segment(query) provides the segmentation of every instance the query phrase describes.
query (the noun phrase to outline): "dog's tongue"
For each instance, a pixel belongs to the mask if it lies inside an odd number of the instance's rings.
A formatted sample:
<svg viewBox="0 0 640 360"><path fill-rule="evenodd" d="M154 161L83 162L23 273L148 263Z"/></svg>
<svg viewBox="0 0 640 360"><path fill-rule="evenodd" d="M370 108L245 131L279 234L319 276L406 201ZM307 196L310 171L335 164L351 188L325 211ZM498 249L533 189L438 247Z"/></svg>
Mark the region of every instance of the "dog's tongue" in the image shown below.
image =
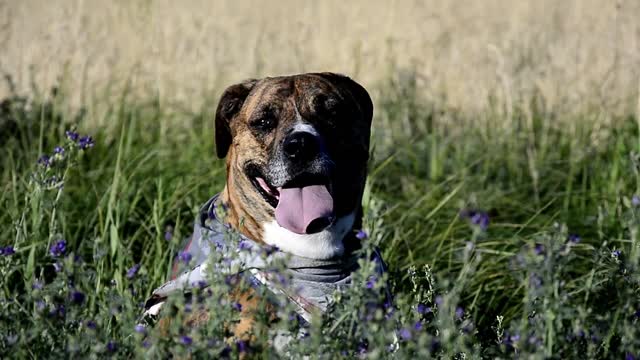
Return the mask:
<svg viewBox="0 0 640 360"><path fill-rule="evenodd" d="M333 199L325 185L313 185L309 186L294 188L280 188L279 201L275 211L275 217L278 224L283 227L295 233L302 234L308 234L320 231L327 227L333 219Z"/></svg>

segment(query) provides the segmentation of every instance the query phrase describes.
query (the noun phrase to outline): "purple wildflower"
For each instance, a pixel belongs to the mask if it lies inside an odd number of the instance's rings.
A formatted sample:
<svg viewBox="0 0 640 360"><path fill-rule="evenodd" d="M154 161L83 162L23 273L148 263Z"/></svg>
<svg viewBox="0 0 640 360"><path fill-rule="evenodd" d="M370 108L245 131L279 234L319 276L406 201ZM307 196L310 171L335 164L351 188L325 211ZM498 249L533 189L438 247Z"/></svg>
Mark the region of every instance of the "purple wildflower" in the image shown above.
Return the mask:
<svg viewBox="0 0 640 360"><path fill-rule="evenodd" d="M456 319L462 319L462 318L464 315L464 309L461 307L457 307L455 311L455 315Z"/></svg>
<svg viewBox="0 0 640 360"><path fill-rule="evenodd" d="M138 324L136 326L135 324L134 330L135 332L143 334L146 332L146 327L144 325Z"/></svg>
<svg viewBox="0 0 640 360"><path fill-rule="evenodd" d="M191 260L192 258L192 254L187 251L181 251L178 256L179 259L186 264L188 264Z"/></svg>
<svg viewBox="0 0 640 360"><path fill-rule="evenodd" d="M442 305L443 301L443 300L442 296L438 295L435 299L435 303L438 305Z"/></svg>
<svg viewBox="0 0 640 360"><path fill-rule="evenodd" d="M41 290L43 289L43 285L41 281L35 280L32 285L32 289L35 290Z"/></svg>
<svg viewBox="0 0 640 360"><path fill-rule="evenodd" d="M478 226L481 230L485 230L487 229L489 225L490 219L488 214L484 212L476 212L473 216L469 217L472 224Z"/></svg>
<svg viewBox="0 0 640 360"><path fill-rule="evenodd" d="M377 280L377 277L375 276L370 276L366 283L366 288L369 289L373 289Z"/></svg>
<svg viewBox="0 0 640 360"><path fill-rule="evenodd" d="M64 240L60 240L51 246L50 250L50 254L54 257L59 257L65 254L66 250L66 241Z"/></svg>
<svg viewBox="0 0 640 360"><path fill-rule="evenodd" d="M51 163L51 159L50 156L46 155L42 155L38 160L37 163L46 168L50 167Z"/></svg>
<svg viewBox="0 0 640 360"><path fill-rule="evenodd" d="M249 348L249 347L246 341L238 340L240 341L236 341L236 345L238 350L240 353L244 353L248 352Z"/></svg>
<svg viewBox="0 0 640 360"><path fill-rule="evenodd" d="M360 240L363 240L367 238L368 236L368 234L363 230L359 230L356 234L355 236Z"/></svg>
<svg viewBox="0 0 640 360"><path fill-rule="evenodd" d="M417 321L414 325L414 330L417 331L421 331L423 328L423 322L421 321Z"/></svg>
<svg viewBox="0 0 640 360"><path fill-rule="evenodd" d="M520 336L519 334L515 334L509 337L509 342L512 343L516 343L520 340Z"/></svg>
<svg viewBox="0 0 640 360"><path fill-rule="evenodd" d="M66 309L64 305L63 304L59 304L50 310L49 315L52 317L58 317L62 318L64 317L66 313Z"/></svg>
<svg viewBox="0 0 640 360"><path fill-rule="evenodd" d="M142 346L145 348L149 348L151 346L151 342L147 339L144 339L142 342Z"/></svg>
<svg viewBox="0 0 640 360"><path fill-rule="evenodd" d="M81 150L86 150L84 149L90 148L94 146L94 141L91 136L83 136L77 141L78 145Z"/></svg>
<svg viewBox="0 0 640 360"><path fill-rule="evenodd" d="M580 236L576 234L569 234L568 237L568 241L575 244L579 243L581 240Z"/></svg>
<svg viewBox="0 0 640 360"><path fill-rule="evenodd" d="M266 256L269 256L278 251L279 251L279 248L275 246L271 245L267 245L263 247L264 252Z"/></svg>
<svg viewBox="0 0 640 360"><path fill-rule="evenodd" d="M170 241L173 237L172 228L171 230L170 228L166 230L164 234L164 238L166 241Z"/></svg>
<svg viewBox="0 0 640 360"><path fill-rule="evenodd" d="M85 298L85 294L82 293L82 292L75 290L71 292L70 297L71 300L74 304L81 305L84 303Z"/></svg>
<svg viewBox="0 0 640 360"><path fill-rule="evenodd" d="M633 195L631 200L631 204L636 207L640 206L640 196L638 195Z"/></svg>
<svg viewBox="0 0 640 360"><path fill-rule="evenodd" d="M15 249L11 246L6 246L8 247L3 247L5 248L0 247L0 256L9 256L14 254L15 253Z"/></svg>
<svg viewBox="0 0 640 360"><path fill-rule="evenodd" d="M536 255L540 255L544 253L545 252L545 248L543 244L537 243L536 243L534 247L534 252Z"/></svg>
<svg viewBox="0 0 640 360"><path fill-rule="evenodd" d="M541 287L543 282L541 277L534 273L532 273L529 278L529 285L535 288L539 288Z"/></svg>
<svg viewBox="0 0 640 360"><path fill-rule="evenodd" d="M245 250L249 250L251 249L251 245L249 241L242 239L244 240L240 240L238 244L238 250L242 250L241 251Z"/></svg>
<svg viewBox="0 0 640 360"><path fill-rule="evenodd" d="M612 256L617 258L621 255L621 251L619 250L615 250L611 252Z"/></svg>
<svg viewBox="0 0 640 360"><path fill-rule="evenodd" d="M193 343L193 339L191 337L184 335L180 337L179 342L184 345L187 346L191 345Z"/></svg>
<svg viewBox="0 0 640 360"><path fill-rule="evenodd" d="M53 264L54 270L57 272L61 272L63 269L63 265L61 264L63 263L57 262Z"/></svg>
<svg viewBox="0 0 640 360"><path fill-rule="evenodd" d="M625 355L625 360L636 360L636 358L632 353L628 352Z"/></svg>
<svg viewBox="0 0 640 360"><path fill-rule="evenodd" d="M402 328L399 332L400 337L401 339L406 341L411 339L411 334L410 330L406 328Z"/></svg>
<svg viewBox="0 0 640 360"><path fill-rule="evenodd" d="M107 343L106 347L107 351L112 353L117 351L117 349L118 347L116 342L112 340L111 340Z"/></svg>
<svg viewBox="0 0 640 360"><path fill-rule="evenodd" d="M36 305L36 309L38 312L42 312L46 306L46 303L42 300L37 300L35 304Z"/></svg>
<svg viewBox="0 0 640 360"><path fill-rule="evenodd" d="M65 149L64 148L60 146L56 146L54 149L54 153L56 154L63 155L65 153Z"/></svg>
<svg viewBox="0 0 640 360"><path fill-rule="evenodd" d="M243 311L242 310L242 305L240 303L236 302L235 301L232 305L232 308L239 312Z"/></svg>
<svg viewBox="0 0 640 360"><path fill-rule="evenodd" d="M77 141L79 137L79 135L77 132L69 130L65 131L65 134L68 139L72 141Z"/></svg>
<svg viewBox="0 0 640 360"><path fill-rule="evenodd" d="M97 324L92 320L88 320L85 324L85 325L88 329L95 330L97 328Z"/></svg>
<svg viewBox="0 0 640 360"><path fill-rule="evenodd" d="M431 313L432 311L431 307L429 307L423 304L418 304L416 310L419 314L423 315L427 313Z"/></svg>
<svg viewBox="0 0 640 360"><path fill-rule="evenodd" d="M137 273L140 267L140 264L136 264L127 270L126 276L128 279L132 279Z"/></svg>

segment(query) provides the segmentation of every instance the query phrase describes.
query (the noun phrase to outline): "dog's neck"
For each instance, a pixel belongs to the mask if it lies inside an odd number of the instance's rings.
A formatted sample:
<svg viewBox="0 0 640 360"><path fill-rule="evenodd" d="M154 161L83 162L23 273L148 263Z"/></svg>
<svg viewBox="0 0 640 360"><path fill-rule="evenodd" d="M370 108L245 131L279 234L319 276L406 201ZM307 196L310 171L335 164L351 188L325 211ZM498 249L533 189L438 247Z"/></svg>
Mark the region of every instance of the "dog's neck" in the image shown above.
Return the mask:
<svg viewBox="0 0 640 360"><path fill-rule="evenodd" d="M227 183L221 195L220 201L225 205L226 213L225 221L237 231L257 242L275 246L285 252L311 259L329 259L342 256L345 252L345 238L352 232L356 216L356 211L339 218L329 227L319 232L312 234L297 234L279 225L273 216L264 218L256 218L254 213L242 206L242 202L234 201L232 194L237 193L230 190L231 183Z"/></svg>

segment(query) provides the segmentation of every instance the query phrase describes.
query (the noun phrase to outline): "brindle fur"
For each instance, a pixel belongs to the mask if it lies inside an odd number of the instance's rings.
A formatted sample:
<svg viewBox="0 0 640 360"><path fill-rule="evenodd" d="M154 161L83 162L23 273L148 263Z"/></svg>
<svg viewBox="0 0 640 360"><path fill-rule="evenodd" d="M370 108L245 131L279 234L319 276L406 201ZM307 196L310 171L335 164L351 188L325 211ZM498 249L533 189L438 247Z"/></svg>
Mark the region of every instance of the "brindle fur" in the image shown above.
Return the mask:
<svg viewBox="0 0 640 360"><path fill-rule="evenodd" d="M262 224L274 220L274 210L255 189L245 171L247 164L251 162L262 166L279 150L279 146L296 119L296 111L304 121L314 126L326 142L326 149L336 165L332 177L334 208L337 216L343 216L355 210L358 214L353 228L361 227L362 208L360 204L365 182L373 106L367 91L348 77L331 73L313 73L299 75L250 80L228 87L222 95L216 113L215 123L217 156L226 159L227 179L221 198L228 210L225 219L233 228L257 242L264 242ZM234 336L247 340L253 323L253 314L260 303L255 294L245 293L232 294L231 298L242 305L241 321L233 329ZM270 133L257 133L249 124L266 114L277 117L278 126ZM194 312L184 323L188 326L198 326L209 320L208 310ZM357 242L356 236L348 236L348 241Z"/></svg>
<svg viewBox="0 0 640 360"><path fill-rule="evenodd" d="M274 210L254 189L245 172L245 167L250 161L264 166L269 157L274 155L296 118L296 109L304 121L314 126L326 142L328 152L335 164L332 184L336 216L343 216L356 209L360 215L360 202L365 183L373 105L366 90L352 80L344 76L331 73L314 73L298 75L251 80L231 86L223 93L216 115L216 140L218 156L222 158L226 156L227 180L221 199L229 209L227 220L235 229L258 242L263 242L262 224L274 219ZM264 115L267 110L278 119L277 129L267 134L256 134L249 124ZM358 218L356 226L361 224Z"/></svg>

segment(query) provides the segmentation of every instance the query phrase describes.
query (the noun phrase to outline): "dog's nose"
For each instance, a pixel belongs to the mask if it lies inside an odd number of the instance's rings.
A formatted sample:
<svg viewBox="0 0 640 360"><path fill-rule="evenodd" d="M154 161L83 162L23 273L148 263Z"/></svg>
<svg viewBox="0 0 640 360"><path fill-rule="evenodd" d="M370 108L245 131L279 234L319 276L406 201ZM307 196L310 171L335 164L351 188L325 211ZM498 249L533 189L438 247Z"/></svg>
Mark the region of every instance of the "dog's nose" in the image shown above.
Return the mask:
<svg viewBox="0 0 640 360"><path fill-rule="evenodd" d="M316 156L319 150L319 142L316 136L308 132L294 132L287 137L283 145L284 152L291 160L302 161L309 160Z"/></svg>

